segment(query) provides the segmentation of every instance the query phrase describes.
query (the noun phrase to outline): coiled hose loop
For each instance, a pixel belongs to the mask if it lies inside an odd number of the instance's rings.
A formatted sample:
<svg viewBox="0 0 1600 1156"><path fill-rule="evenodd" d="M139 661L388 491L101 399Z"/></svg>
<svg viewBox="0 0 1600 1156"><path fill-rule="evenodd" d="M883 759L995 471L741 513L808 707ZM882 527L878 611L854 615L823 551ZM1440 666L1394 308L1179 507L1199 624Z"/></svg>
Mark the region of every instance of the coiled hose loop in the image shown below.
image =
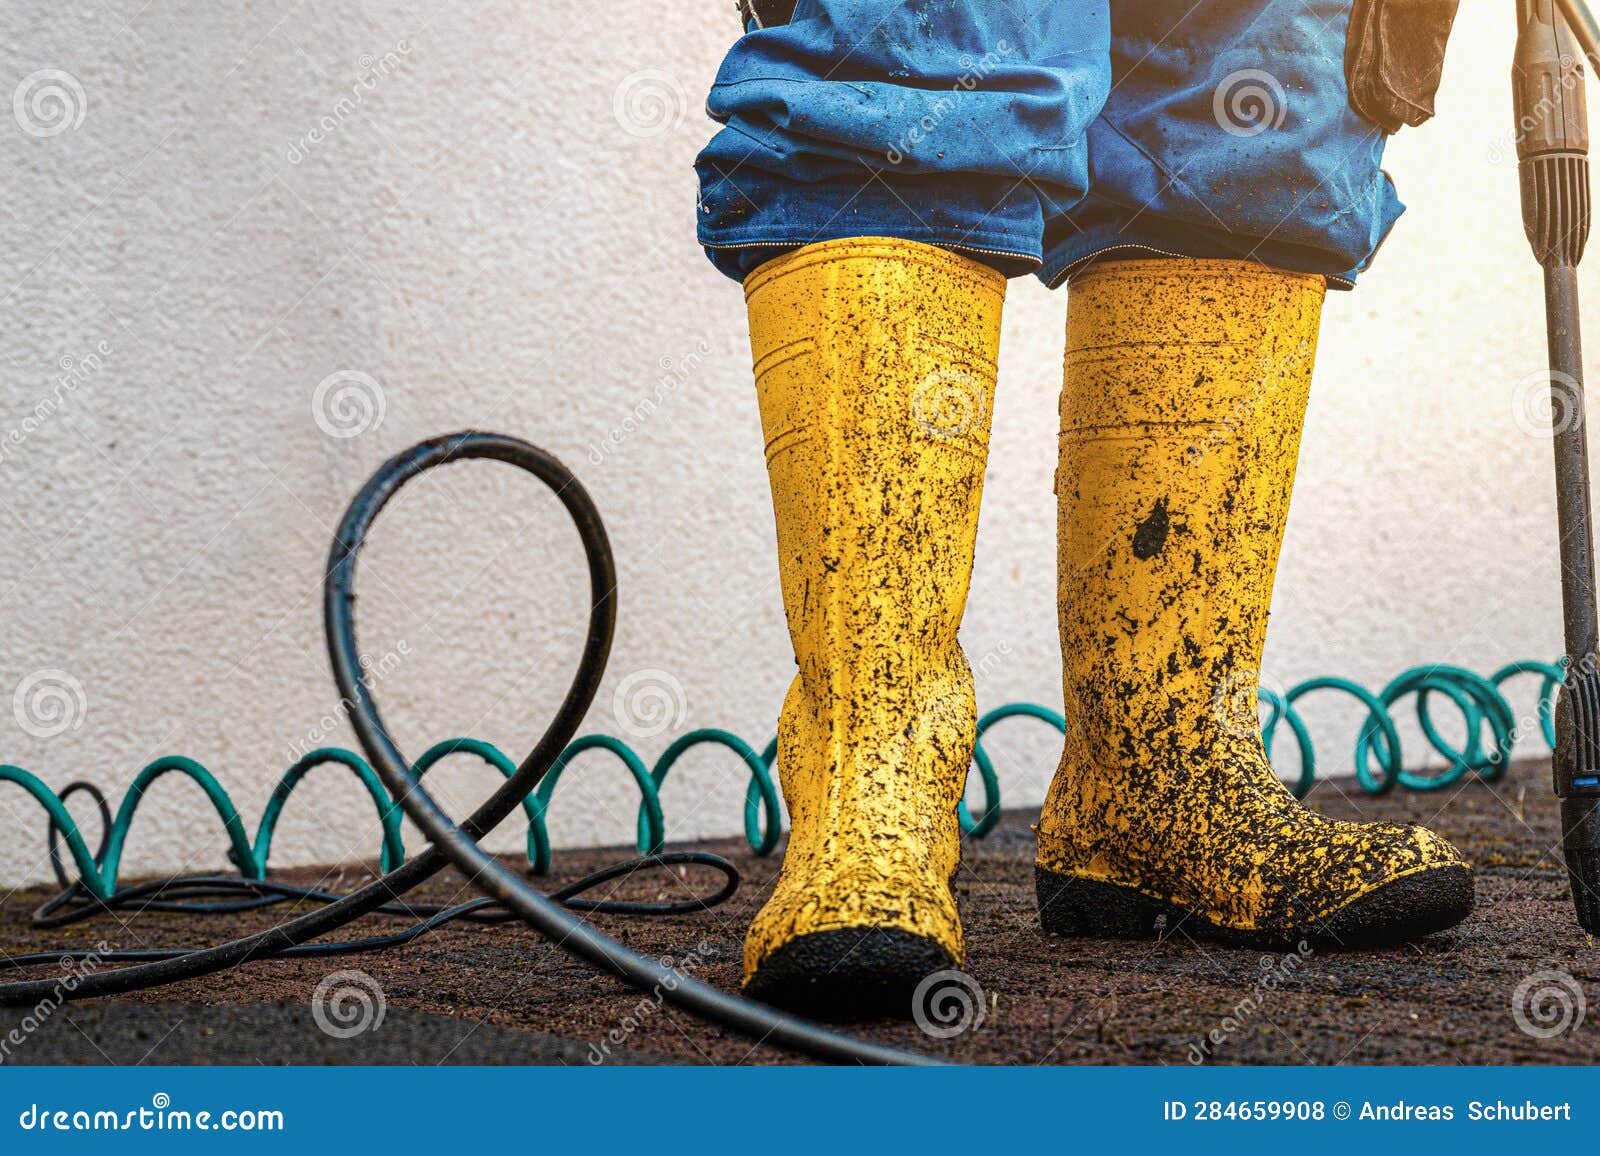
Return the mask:
<svg viewBox="0 0 1600 1156"><path fill-rule="evenodd" d="M925 1063L929 1058L868 1043L719 990L635 952L600 932L512 872L476 843L488 828L473 819L457 826L415 777L383 721L365 678L354 624L355 578L359 551L377 515L407 481L447 461L482 457L503 461L533 473L554 490L577 526L589 562L594 609L584 661L597 652L596 671L603 668L614 624L614 568L600 515L575 477L549 455L522 441L494 434L468 433L424 444L392 460L372 478L351 503L337 531L324 581L324 623L334 678L343 700L352 704L350 719L370 763L410 818L425 832L431 843L484 892L572 954L677 1007L750 1036L835 1062ZM554 765L569 739L548 733L504 787L525 793ZM594 695L593 681L576 679L563 705L585 710Z"/></svg>
<svg viewBox="0 0 1600 1156"><path fill-rule="evenodd" d="M1554 749L1553 699L1565 674L1562 664L1528 660L1508 664L1486 678L1457 667L1438 666L1409 669L1375 694L1348 679L1328 676L1305 681L1284 692L1261 686L1262 736L1270 757L1282 727L1288 730L1297 750L1299 771L1290 789L1301 798L1314 786L1320 765L1310 729L1294 704L1312 692L1335 690L1359 701L1369 713L1355 740L1353 769L1356 782L1366 793L1380 795L1398 786L1417 791L1441 790L1471 773L1491 782L1500 779L1523 732L1500 688L1512 678L1533 673L1542 679L1534 717L1546 748ZM230 856L244 879L266 879L273 834L290 796L310 771L323 765L342 766L355 775L372 798L382 824L381 863L387 873L406 862L399 808L363 757L343 748L319 748L300 758L280 779L260 820L253 843L245 843L236 808L215 776L193 760L168 755L144 768L113 816L100 792L89 782L74 782L57 795L32 774L15 766L0 766L0 782L16 782L43 807L53 863L62 886L70 886L59 844L65 843L77 873L76 885L102 901L113 896L132 821L154 778L175 770L200 786L230 840ZM640 856L660 855L668 835L660 792L670 770L696 746L722 747L738 755L749 771L743 819L745 841L757 855L768 856L781 840L779 793L772 774L777 742L770 741L761 753L730 731L706 727L680 736L649 767L627 743L613 736L587 735L568 744L535 789L519 800L527 823L526 852L531 874L548 875L555 856L547 825L557 783L573 761L590 750L606 752L622 762L640 794L636 844ZM996 765L983 740L996 725L1012 718L1032 718L1064 733L1065 721L1058 711L1033 703L1013 703L990 710L979 719L973 761L984 794L983 810L975 816L964 799L957 810L963 832L974 839L986 836L1001 816L1001 790ZM510 780L517 765L493 744L471 737L437 742L416 761L410 773L419 781L439 763L454 755L474 756ZM1394 706L1414 694L1417 723L1434 751L1447 761L1442 771L1404 770ZM77 792L91 792L101 815L100 843L93 853L64 803ZM1466 745L1458 749L1440 731L1430 696L1442 696L1462 715Z"/></svg>

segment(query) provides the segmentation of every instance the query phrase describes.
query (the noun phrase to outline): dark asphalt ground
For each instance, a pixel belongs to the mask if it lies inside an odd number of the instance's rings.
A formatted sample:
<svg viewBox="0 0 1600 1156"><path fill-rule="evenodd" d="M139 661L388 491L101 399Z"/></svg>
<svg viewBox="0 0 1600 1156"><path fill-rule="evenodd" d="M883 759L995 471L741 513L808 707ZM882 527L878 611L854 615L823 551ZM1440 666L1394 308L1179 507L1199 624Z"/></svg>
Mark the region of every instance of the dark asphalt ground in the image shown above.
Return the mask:
<svg viewBox="0 0 1600 1156"><path fill-rule="evenodd" d="M1512 1013L1516 988L1536 971L1568 973L1590 999L1600 999L1600 954L1573 921L1545 765L1523 765L1493 786L1476 782L1434 793L1370 798L1341 783L1319 785L1309 804L1333 816L1427 822L1462 846L1478 871L1478 909L1460 928L1402 948L1354 953L1318 953L1299 960L1193 942L1185 936L1140 943L1053 939L1039 932L1033 908L1031 814L1010 813L987 839L969 842L957 884L970 944L969 973L985 993L983 1022L949 1039L933 1038L908 1021L857 1024L859 1034L960 1062L1039 1064L1187 1064L1197 1056L1215 1063L1366 1064L1594 1063L1600 1060L1600 1010L1548 1039L1528 1035ZM587 968L520 927L455 925L395 952L335 959L254 963L231 973L116 1000L63 1006L0 1058L12 1063L507 1063L588 1063L596 1054L627 1062L777 1063L790 1056L698 1022ZM779 860L753 857L740 840L704 845L735 860L746 880L738 895L715 911L670 918L595 917L597 923L638 950L670 958L711 984L737 986L743 928L769 886ZM16 893L0 909L0 933L6 953L79 947L200 945L261 928L283 917L284 910L209 917L155 913L95 920L51 933L30 929L27 915L49 892ZM315 988L329 973L349 967L366 971L383 992L383 1022L351 1038L334 1038L319 1028L310 1008ZM616 893L635 898L679 898L705 878L630 879ZM627 855L616 851L559 852L553 886ZM285 879L350 889L361 873L345 869L336 882L321 871L287 871ZM419 897L447 901L471 894L458 877L440 877ZM366 920L361 934L400 927L397 919Z"/></svg>

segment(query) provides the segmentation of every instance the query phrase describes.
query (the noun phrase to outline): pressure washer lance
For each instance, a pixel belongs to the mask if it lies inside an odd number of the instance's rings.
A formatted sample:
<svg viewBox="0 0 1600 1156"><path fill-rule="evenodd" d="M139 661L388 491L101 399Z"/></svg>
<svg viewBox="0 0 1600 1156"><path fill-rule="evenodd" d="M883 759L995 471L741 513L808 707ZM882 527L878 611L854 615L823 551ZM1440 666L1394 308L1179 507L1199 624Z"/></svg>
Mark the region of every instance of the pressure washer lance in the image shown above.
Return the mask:
<svg viewBox="0 0 1600 1156"><path fill-rule="evenodd" d="M1590 933L1600 932L1600 662L1588 460L1584 424L1585 411L1577 273L1590 227L1590 188L1584 72L1580 52L1565 20L1557 14L1556 0L1518 0L1519 18L1513 82L1522 207L1525 230L1544 275L1567 671L1556 705L1555 793L1561 801L1563 846L1578 922Z"/></svg>

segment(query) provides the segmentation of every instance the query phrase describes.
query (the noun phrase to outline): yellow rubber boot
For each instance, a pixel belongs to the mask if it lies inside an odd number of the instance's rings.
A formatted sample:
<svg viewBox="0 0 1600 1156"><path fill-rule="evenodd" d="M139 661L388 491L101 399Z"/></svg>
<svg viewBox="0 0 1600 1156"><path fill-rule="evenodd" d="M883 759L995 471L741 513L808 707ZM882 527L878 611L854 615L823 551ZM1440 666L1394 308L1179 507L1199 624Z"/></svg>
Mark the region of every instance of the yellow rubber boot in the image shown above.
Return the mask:
<svg viewBox="0 0 1600 1156"><path fill-rule="evenodd" d="M1065 750L1038 827L1037 893L1045 930L1066 934L1134 938L1181 932L1248 945L1356 946L1402 941L1452 926L1472 910L1472 873L1453 847L1423 827L1332 822L1302 808L1266 760L1257 725L1256 692L1274 575L1291 493L1324 292L1322 279L1231 261L1159 260L1098 264L1070 284L1058 476L1060 603L1067 730Z"/></svg>
<svg viewBox="0 0 1600 1156"><path fill-rule="evenodd" d="M974 747L976 716L971 671L956 639L969 584L986 456L1004 282L998 273L945 250L901 240L866 238L817 243L762 265L746 281L755 371L775 513L783 598L799 670L782 708L778 737L781 784L793 824L781 876L745 940L745 989L759 999L831 1017L911 1014L910 995L924 975L962 963L965 949L950 881L960 856L957 808Z"/></svg>

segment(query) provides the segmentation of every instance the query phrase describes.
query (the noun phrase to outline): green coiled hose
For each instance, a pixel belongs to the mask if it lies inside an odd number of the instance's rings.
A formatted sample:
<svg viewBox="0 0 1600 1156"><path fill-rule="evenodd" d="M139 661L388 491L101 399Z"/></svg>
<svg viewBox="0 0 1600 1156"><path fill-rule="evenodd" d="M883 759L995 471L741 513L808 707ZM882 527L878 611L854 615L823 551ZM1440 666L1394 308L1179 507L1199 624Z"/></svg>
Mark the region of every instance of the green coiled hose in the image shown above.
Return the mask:
<svg viewBox="0 0 1600 1156"><path fill-rule="evenodd" d="M1529 660L1508 664L1486 678L1456 666L1428 666L1409 669L1375 693L1346 678L1318 677L1281 692L1262 687L1257 694L1264 707L1263 736L1270 757L1279 729L1286 726L1299 752L1299 777L1290 789L1302 798L1315 782L1318 764L1313 739L1295 704L1316 691L1337 691L1357 699L1369 712L1354 745L1354 774L1361 789L1378 796L1398 786L1417 791L1439 790L1472 774L1491 782L1503 775L1520 734L1512 708L1501 691L1502 684L1519 675L1536 675L1542 680L1536 706L1539 728L1546 747L1555 748L1553 700L1564 674L1563 664ZM115 894L129 832L140 804L155 780L174 773L199 786L225 830L233 862L245 879L265 880L274 831L291 796L311 771L325 765L342 766L356 777L372 800L383 828L381 866L386 873L405 863L400 810L366 760L350 749L326 747L308 752L283 774L273 791L251 841L236 806L215 776L198 762L180 755L163 756L142 769L122 798L96 852L92 852L61 797L28 770L0 764L0 781L17 784L43 807L52 832L62 835L83 889L99 900ZM773 779L776 739L760 752L726 729L693 730L674 740L649 767L625 741L606 735L582 736L569 744L522 806L527 820L527 860L533 874L547 874L553 859L546 821L558 782L575 759L589 751L608 751L625 765L641 795L636 841L640 855L660 854L667 839L660 791L672 767L696 746L721 746L738 755L750 772L742 818L746 840L756 855L769 855L780 841L779 794ZM1037 704L1014 703L989 711L979 721L973 761L983 787L984 807L976 816L963 800L958 808L962 830L971 837L983 838L1000 818L1000 781L983 739L997 724L1019 716L1043 721L1064 732L1062 714ZM1443 770L1428 775L1405 769L1392 709L1406 697L1414 697L1417 722L1431 747L1449 762ZM455 738L435 744L416 761L412 771L417 780L443 760L457 754L474 756L510 779L517 765L493 744L474 738ZM1459 748L1440 733L1431 704L1433 694L1446 698L1462 717L1466 738Z"/></svg>

